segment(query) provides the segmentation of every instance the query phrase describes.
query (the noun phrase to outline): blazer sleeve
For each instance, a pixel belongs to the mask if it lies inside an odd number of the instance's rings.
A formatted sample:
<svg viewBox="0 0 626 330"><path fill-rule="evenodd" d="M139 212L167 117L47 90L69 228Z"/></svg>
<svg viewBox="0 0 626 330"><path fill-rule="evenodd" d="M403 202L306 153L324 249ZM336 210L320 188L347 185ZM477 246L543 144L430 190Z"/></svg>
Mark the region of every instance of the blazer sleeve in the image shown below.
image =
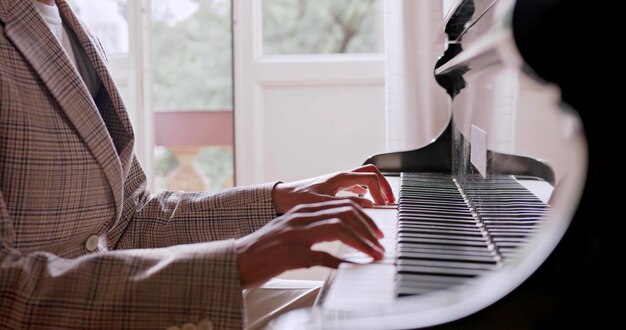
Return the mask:
<svg viewBox="0 0 626 330"><path fill-rule="evenodd" d="M180 244L186 244L239 238L255 231L277 216L272 197L272 193L276 183L272 183L249 187L240 187L223 190L217 193L200 192L194 193L167 191L151 196L146 187L145 174L135 158L125 184L125 207L123 214L128 224L116 245L116 249L165 247Z"/></svg>
<svg viewBox="0 0 626 330"><path fill-rule="evenodd" d="M12 247L12 223L0 192L0 315L0 328L15 329L38 328L87 329L163 329L175 325L179 327L186 323L212 322L216 329L241 329L243 325L243 304L233 240L211 242L156 249L141 249L93 253L73 259L66 259L48 252L23 252Z"/></svg>

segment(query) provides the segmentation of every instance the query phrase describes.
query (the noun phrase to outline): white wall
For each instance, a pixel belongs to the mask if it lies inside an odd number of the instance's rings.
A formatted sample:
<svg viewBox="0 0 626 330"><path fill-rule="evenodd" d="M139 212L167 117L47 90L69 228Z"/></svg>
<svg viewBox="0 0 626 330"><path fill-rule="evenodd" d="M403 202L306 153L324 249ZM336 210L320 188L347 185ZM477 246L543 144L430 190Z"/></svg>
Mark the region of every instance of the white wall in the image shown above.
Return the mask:
<svg viewBox="0 0 626 330"><path fill-rule="evenodd" d="M265 110L263 136L264 147L262 180L268 181L277 180L294 180L359 166L370 154L384 152L385 142L384 85L371 85L305 86L265 88L263 96L263 106Z"/></svg>

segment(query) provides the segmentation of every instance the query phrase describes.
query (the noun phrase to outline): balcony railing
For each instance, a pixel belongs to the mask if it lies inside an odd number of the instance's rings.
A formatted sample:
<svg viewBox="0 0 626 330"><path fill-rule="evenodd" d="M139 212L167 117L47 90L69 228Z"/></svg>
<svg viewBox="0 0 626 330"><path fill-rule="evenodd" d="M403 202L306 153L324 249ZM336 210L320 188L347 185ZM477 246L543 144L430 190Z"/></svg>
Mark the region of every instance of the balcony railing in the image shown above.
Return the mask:
<svg viewBox="0 0 626 330"><path fill-rule="evenodd" d="M166 148L166 151L155 153L158 157L155 161L157 168L157 189L164 189L190 191L210 191L232 186L234 182L233 142L233 112L228 109L213 111L186 111L182 110L170 111L159 111L154 113L155 127L155 143L157 148Z"/></svg>

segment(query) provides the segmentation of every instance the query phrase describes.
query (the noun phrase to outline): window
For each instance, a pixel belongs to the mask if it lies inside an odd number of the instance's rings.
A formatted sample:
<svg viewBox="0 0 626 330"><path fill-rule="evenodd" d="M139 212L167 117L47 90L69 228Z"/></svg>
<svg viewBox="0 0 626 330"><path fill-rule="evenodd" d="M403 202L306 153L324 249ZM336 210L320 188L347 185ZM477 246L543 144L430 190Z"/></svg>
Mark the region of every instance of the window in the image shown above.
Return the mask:
<svg viewBox="0 0 626 330"><path fill-rule="evenodd" d="M132 34L132 25L136 20L132 15L131 7L132 3L127 0L70 0L69 2L77 15L99 39L106 53L109 61L109 67L124 99L128 105L133 105L135 95L132 85L131 77L132 67L132 54L134 50L129 39ZM127 107L134 125L137 121L136 114L133 106Z"/></svg>
<svg viewBox="0 0 626 330"><path fill-rule="evenodd" d="M145 93L149 99L153 127L143 127L154 133L153 152L147 152L152 169L147 169L155 191L166 189L193 191L213 191L234 185L234 175L232 99L232 45L231 2L227 0L159 0L145 1L109 0L73 0L72 4L77 14L99 38L109 56L113 74L127 105L129 112L133 112L132 104L141 104L136 94ZM129 46L129 37L132 33L127 20L128 16L135 27L135 38L142 35L150 40L151 47L140 66L132 66L133 49L139 53L143 40ZM134 88L133 83L141 86L143 66L151 78L146 89ZM141 115L132 116L136 130L143 125ZM128 76L130 71L136 71L140 76L135 82ZM147 16L141 16L141 5L149 9Z"/></svg>
<svg viewBox="0 0 626 330"><path fill-rule="evenodd" d="M127 106L137 137L137 154L148 176L149 186L153 192L165 189L193 191L200 190L217 190L234 185L233 50L232 0L69 0L78 15L99 38L108 54L110 69ZM347 0L343 1L321 0L247 0L259 5L261 15L263 54L274 55L358 53L379 53L383 52L382 0Z"/></svg>
<svg viewBox="0 0 626 330"><path fill-rule="evenodd" d="M152 0L152 58L153 74L152 95L153 105L156 111L188 110L200 111L232 108L232 42L230 1L208 0Z"/></svg>
<svg viewBox="0 0 626 330"><path fill-rule="evenodd" d="M128 15L128 0L71 0L70 2L76 13L83 21L87 23L91 31L97 35L103 47L109 56L124 56L128 54L129 50L129 27L127 15Z"/></svg>
<svg viewBox="0 0 626 330"><path fill-rule="evenodd" d="M224 0L152 0L151 5L151 36L152 40L151 61L152 82L151 87L152 106L154 110L155 134L155 182L157 190L168 189L191 191L217 190L234 185L234 167L232 119L232 35L231 2Z"/></svg>
<svg viewBox="0 0 626 330"><path fill-rule="evenodd" d="M340 1L332 0L263 0L263 54L323 54L346 53L379 53L383 51L383 33L382 0L344 0Z"/></svg>

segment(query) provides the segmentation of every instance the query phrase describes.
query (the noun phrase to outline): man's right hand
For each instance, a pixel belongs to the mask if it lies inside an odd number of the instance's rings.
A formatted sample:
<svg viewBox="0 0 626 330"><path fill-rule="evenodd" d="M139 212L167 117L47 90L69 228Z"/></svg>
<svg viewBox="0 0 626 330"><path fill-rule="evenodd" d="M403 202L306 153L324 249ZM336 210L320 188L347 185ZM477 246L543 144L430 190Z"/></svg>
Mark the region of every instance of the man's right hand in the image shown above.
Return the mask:
<svg viewBox="0 0 626 330"><path fill-rule="evenodd" d="M376 260L382 259L384 255L384 249L378 241L382 236L381 232L374 223L360 208L357 204L349 200L338 200L313 204L306 204L295 207L283 215L275 219L257 231L236 241L236 247L241 283L244 288L254 287L287 270L317 266L337 268L342 260L324 252L311 250L312 245L319 242L339 240L348 245L370 256Z"/></svg>

